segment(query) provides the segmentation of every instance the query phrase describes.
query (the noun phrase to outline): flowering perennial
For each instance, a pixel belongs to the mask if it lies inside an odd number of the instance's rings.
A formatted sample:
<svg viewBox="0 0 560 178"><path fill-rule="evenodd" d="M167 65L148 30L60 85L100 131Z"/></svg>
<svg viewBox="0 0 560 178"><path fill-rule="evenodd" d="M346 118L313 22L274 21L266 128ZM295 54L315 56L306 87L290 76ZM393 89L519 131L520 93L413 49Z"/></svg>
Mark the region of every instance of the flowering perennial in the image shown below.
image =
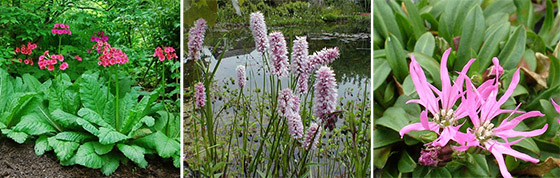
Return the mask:
<svg viewBox="0 0 560 178"><path fill-rule="evenodd" d="M188 43L188 57L191 59L195 60L200 59L200 51L202 48L202 46L204 39L206 27L206 22L204 19L200 18L195 23L194 27L189 30Z"/></svg>
<svg viewBox="0 0 560 178"><path fill-rule="evenodd" d="M408 132L414 130L431 130L439 134L438 138L432 142L427 144L419 159L419 164L434 166L444 166L450 159L447 147L455 141L460 146L453 146L454 150L465 151L471 147L478 147L489 151L496 159L502 176L508 178L512 177L507 169L503 153L526 161L538 163L538 159L512 149L511 146L526 138L541 135L547 130L549 124L545 124L543 128L530 131L517 131L513 129L526 118L545 116L538 111L521 112L517 110L519 106L513 110L500 109L512 95L520 80L519 68L514 74L507 89L501 97L497 97L500 87L499 77L504 73L497 58L493 58L494 65L487 71L487 80L476 89L467 75L468 69L475 59L470 60L463 69L452 86L446 66L450 48L442 56L440 72L442 87L441 91L428 83L423 71L413 56L411 56L410 71L412 80L420 98L408 101L420 104L426 108L420 115L420 123L414 123L404 127L400 131L401 137ZM467 128L466 134L458 130L462 125L459 120L467 116L472 123L473 128ZM492 120L502 114L510 115L498 124ZM508 138L522 137L509 143ZM524 113L516 117L510 119L514 113ZM428 112L432 115L432 121L428 121ZM461 97L461 101L456 108L455 104ZM464 83L466 91L462 91ZM434 92L440 96L435 97ZM495 139L496 136L502 140Z"/></svg>
<svg viewBox="0 0 560 178"><path fill-rule="evenodd" d="M255 12L250 14L250 28L251 28L255 43L256 48L258 52L263 53L265 52L268 47L267 31L267 27L264 18L263 14L260 12Z"/></svg>
<svg viewBox="0 0 560 178"><path fill-rule="evenodd" d="M60 62L61 62L59 68L61 70L65 70L68 68L68 64L66 62L62 62L64 61L64 56L62 55L49 55L49 51L48 50L44 52L44 54L39 57L39 59L38 64L40 69L46 69L50 71L52 71L56 68L55 67L54 65Z"/></svg>
<svg viewBox="0 0 560 178"><path fill-rule="evenodd" d="M334 72L330 67L322 66L316 73L316 82L314 86L315 88L314 99L314 103L313 110L316 117L323 119L330 113L334 112L336 108L337 99L338 95L337 90L337 85Z"/></svg>
<svg viewBox="0 0 560 178"><path fill-rule="evenodd" d="M238 65L236 69L237 73L237 83L240 89L243 89L245 85L246 81L245 72L245 67L242 65Z"/></svg>
<svg viewBox="0 0 560 178"><path fill-rule="evenodd" d="M318 142L320 138L321 132L322 130L317 123L312 123L308 129L306 133L305 139L304 142L304 147L306 150L311 149L311 150L316 149ZM311 144L311 148L310 146Z"/></svg>
<svg viewBox="0 0 560 178"><path fill-rule="evenodd" d="M52 34L66 34L71 35L72 33L69 29L69 25L65 24L55 24L53 28L51 30Z"/></svg>
<svg viewBox="0 0 560 178"><path fill-rule="evenodd" d="M273 32L269 35L270 49L270 54L272 70L272 74L278 77L284 77L288 75L288 58L287 53L288 55L287 49L286 42L282 33L280 32Z"/></svg>
<svg viewBox="0 0 560 178"><path fill-rule="evenodd" d="M339 56L339 52L338 48L334 47L336 48L325 48L320 51L312 53L314 54L310 56L309 57L311 67L308 69L311 71L307 71L310 73L321 66L326 65L330 63L335 60Z"/></svg>
<svg viewBox="0 0 560 178"><path fill-rule="evenodd" d="M206 100L205 97L206 96L205 92L205 88L202 82L199 82L195 87L195 102L197 107L200 108L204 107L205 105Z"/></svg>
<svg viewBox="0 0 560 178"><path fill-rule="evenodd" d="M108 36L106 35L104 35L104 31L98 31L100 32L96 32L95 35L91 36L90 40L94 42L107 42L108 40Z"/></svg>
<svg viewBox="0 0 560 178"><path fill-rule="evenodd" d="M16 49L14 51L16 54L19 53L27 55L31 55L32 51L32 50L37 48L37 45L33 43L29 42L28 43L27 45L21 45L21 47L16 47Z"/></svg>
<svg viewBox="0 0 560 178"><path fill-rule="evenodd" d="M159 57L157 58L161 61L163 61L167 58L169 60L173 59L174 58L178 58L175 52L175 49L171 47L164 47L164 49L161 48L163 47L157 47L154 52L153 57ZM165 55L164 53L165 51Z"/></svg>
<svg viewBox="0 0 560 178"><path fill-rule="evenodd" d="M128 62L129 60L126 53L122 52L122 50L117 48L112 48L108 43L104 42L104 44L102 54L99 58L98 65L105 67L111 66L116 64L120 64L122 65Z"/></svg>

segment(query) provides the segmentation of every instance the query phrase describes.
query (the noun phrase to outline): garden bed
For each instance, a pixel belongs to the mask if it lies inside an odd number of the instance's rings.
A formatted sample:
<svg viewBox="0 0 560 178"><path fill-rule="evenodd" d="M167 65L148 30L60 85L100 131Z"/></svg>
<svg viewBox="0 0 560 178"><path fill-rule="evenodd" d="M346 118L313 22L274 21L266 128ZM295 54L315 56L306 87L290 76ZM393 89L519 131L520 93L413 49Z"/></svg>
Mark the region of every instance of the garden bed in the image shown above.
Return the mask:
<svg viewBox="0 0 560 178"><path fill-rule="evenodd" d="M63 166L59 164L56 156L52 153L48 153L41 156L36 155L34 152L33 144L18 144L10 139L2 138L0 141L0 151L2 155L0 158L0 176L3 177L103 177L103 175L100 171L76 165L72 166ZM121 165L110 177L179 177L179 169L174 167L170 160L163 160L160 158L147 158L148 166L144 169L138 167L131 163Z"/></svg>

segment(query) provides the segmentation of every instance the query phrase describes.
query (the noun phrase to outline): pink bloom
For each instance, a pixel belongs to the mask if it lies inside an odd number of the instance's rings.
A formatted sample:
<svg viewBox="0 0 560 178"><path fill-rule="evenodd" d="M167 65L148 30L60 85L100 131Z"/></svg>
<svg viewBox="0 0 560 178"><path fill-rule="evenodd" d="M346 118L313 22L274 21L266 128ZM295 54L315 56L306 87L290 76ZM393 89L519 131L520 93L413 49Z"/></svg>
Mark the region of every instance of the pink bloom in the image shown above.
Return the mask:
<svg viewBox="0 0 560 178"><path fill-rule="evenodd" d="M74 58L79 61L82 61L82 58L79 56L75 56Z"/></svg>
<svg viewBox="0 0 560 178"><path fill-rule="evenodd" d="M172 47L165 47L164 52L165 50L166 55L165 55L168 60L170 60L174 58L176 59L178 58L175 52L175 49Z"/></svg>
<svg viewBox="0 0 560 178"><path fill-rule="evenodd" d="M55 69L54 66L55 65L48 65L48 69L49 71L53 71Z"/></svg>
<svg viewBox="0 0 560 178"><path fill-rule="evenodd" d="M560 106L557 104L555 102L552 98L551 101L553 105L554 106L556 111L560 114ZM559 119L557 121L560 125L560 119Z"/></svg>
<svg viewBox="0 0 560 178"><path fill-rule="evenodd" d="M468 115L466 110L469 106L467 102L462 102L454 112L453 107L459 98L464 97L462 89L465 76L460 75L454 83L454 85L451 85L450 79L447 68L447 61L451 48L444 52L441 60L440 73L442 86L442 90L440 91L429 83L428 82L422 69L416 60L414 56L411 56L410 73L413 83L420 98L418 99L409 100L407 103L417 103L427 108L420 114L420 123L415 123L405 126L400 131L401 138L405 134L413 130L432 130L440 135L438 139L434 140L434 146L445 146L449 140L455 139L455 136L458 131L458 120ZM474 58L467 63L462 70L462 73L466 73L474 60ZM433 118L432 121L428 121L428 111L432 114ZM435 97L434 93L438 94L440 97Z"/></svg>
<svg viewBox="0 0 560 178"><path fill-rule="evenodd" d="M68 64L65 62L64 62L59 66L60 70L66 70L68 68Z"/></svg>
<svg viewBox="0 0 560 178"><path fill-rule="evenodd" d="M293 47L291 56L292 63L291 67L291 71L295 72L298 76L304 75L309 73L310 63L309 64L308 53L308 44L305 36L301 36L301 37L298 36L293 42Z"/></svg>
<svg viewBox="0 0 560 178"><path fill-rule="evenodd" d="M157 56L160 61L164 61L165 59L165 55L164 57L163 51L161 47L157 47L155 50L155 54L154 52L153 57L156 57Z"/></svg>
<svg viewBox="0 0 560 178"><path fill-rule="evenodd" d="M313 53L313 55L309 56L310 66L312 66L308 69L312 71L307 71L310 73L314 70L321 66L326 65L330 63L335 60L339 56L339 52L338 48L334 47L336 48L325 48L320 51Z"/></svg>
<svg viewBox="0 0 560 178"><path fill-rule="evenodd" d="M206 26L206 22L204 19L200 18L195 23L194 27L193 27L189 30L188 43L188 57L191 59L196 60L200 59L200 51L202 48L203 43L205 34Z"/></svg>
<svg viewBox="0 0 560 178"><path fill-rule="evenodd" d="M337 99L338 95L337 90L337 85L334 73L329 67L323 66L316 73L316 82L314 86L315 88L314 99L314 103L313 110L316 117L323 119L329 114L335 111L336 107Z"/></svg>
<svg viewBox="0 0 560 178"><path fill-rule="evenodd" d="M308 88L308 79L309 75L301 75L303 76L299 76L298 81L297 87L296 91L299 93L303 93L307 92Z"/></svg>
<svg viewBox="0 0 560 178"><path fill-rule="evenodd" d="M195 87L195 102L197 107L200 108L204 107L205 105L206 100L205 97L205 88L202 82L199 82Z"/></svg>
<svg viewBox="0 0 560 178"><path fill-rule="evenodd" d="M278 97L278 102L277 111L279 115L280 116L284 117L288 115L292 114L291 111L292 106L289 104L293 104L290 102L293 98L293 94L291 89L287 88L286 88L282 90L281 90Z"/></svg>
<svg viewBox="0 0 560 178"><path fill-rule="evenodd" d="M53 28L51 30L52 33L55 34L66 34L71 35L71 31L69 29L69 25L65 24L54 24Z"/></svg>
<svg viewBox="0 0 560 178"><path fill-rule="evenodd" d="M246 80L245 73L245 67L242 65L238 65L236 69L237 73L237 83L240 89L243 89L245 85Z"/></svg>
<svg viewBox="0 0 560 178"><path fill-rule="evenodd" d="M288 75L288 64L289 66L288 60L286 42L282 33L280 32L274 32L269 35L270 49L269 49L271 53L270 56L270 60L272 68L272 74L279 77L283 77Z"/></svg>
<svg viewBox="0 0 560 178"><path fill-rule="evenodd" d="M308 150L309 148L312 149L316 149L316 146L320 138L321 132L321 127L319 127L317 123L312 123L308 129L305 137L304 144L303 144L305 149ZM310 146L311 144L311 148Z"/></svg>
<svg viewBox="0 0 560 178"><path fill-rule="evenodd" d="M454 148L457 150L464 151L473 146L483 148L491 152L496 159L498 163L500 171L503 177L512 177L508 171L503 156L505 154L527 161L538 163L539 159L533 158L525 154L512 149L511 146L519 142L525 138L541 135L548 129L548 123L541 129L530 131L517 131L513 129L525 119L533 117L542 117L544 115L538 111L531 111L518 116L510 120L510 117L517 112L518 105L515 110L504 110L499 108L511 97L520 79L519 68L514 74L510 83L504 94L497 101L497 96L499 88L497 87L493 90L485 101L482 101L480 108L474 107L467 107L468 114L474 126L474 129L469 128L466 134L462 133L458 134L457 142L462 145ZM496 127L491 121L499 115L506 113L510 115L505 119ZM508 142L508 138L514 137L523 137L512 142ZM500 142L494 139L494 136L503 139L505 143ZM471 87L470 81L468 81L467 89ZM496 78L495 86L499 85Z"/></svg>
<svg viewBox="0 0 560 178"><path fill-rule="evenodd" d="M255 12L250 14L250 28L251 28L255 43L256 48L258 52L263 53L264 53L268 46L267 31L266 23L265 23L263 14L260 12Z"/></svg>

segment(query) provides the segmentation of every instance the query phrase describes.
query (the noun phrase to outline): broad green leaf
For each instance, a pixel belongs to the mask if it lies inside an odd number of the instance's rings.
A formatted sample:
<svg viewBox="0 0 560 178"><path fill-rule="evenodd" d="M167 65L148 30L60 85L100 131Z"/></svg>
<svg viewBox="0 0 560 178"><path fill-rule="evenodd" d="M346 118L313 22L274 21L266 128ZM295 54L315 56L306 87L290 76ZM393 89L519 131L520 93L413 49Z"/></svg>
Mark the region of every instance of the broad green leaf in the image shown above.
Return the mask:
<svg viewBox="0 0 560 178"><path fill-rule="evenodd" d="M498 57L500 61L500 65L502 65L505 71L506 70L513 69L516 67L520 60L525 50L525 46L526 34L525 29L521 26L515 30L513 34L508 40L505 46L500 53Z"/></svg>
<svg viewBox="0 0 560 178"><path fill-rule="evenodd" d="M429 172L427 176L430 177L452 177L452 175L447 168L443 167L437 167L439 168L435 168L430 172Z"/></svg>
<svg viewBox="0 0 560 178"><path fill-rule="evenodd" d="M503 13L512 14L515 10L515 5L514 5L512 0L495 0L490 2L492 2L492 3L484 9L484 15L485 17L489 17L497 13Z"/></svg>
<svg viewBox="0 0 560 178"><path fill-rule="evenodd" d="M82 143L88 141L90 141L95 138L95 137L90 134L82 132L70 131L63 131L65 132L61 132L56 135L56 139L66 141L70 141L78 143Z"/></svg>
<svg viewBox="0 0 560 178"><path fill-rule="evenodd" d="M391 71L391 68L388 63L385 59L374 59L374 68L373 73L374 71L373 80L373 91L374 91L385 82Z"/></svg>
<svg viewBox="0 0 560 178"><path fill-rule="evenodd" d="M402 85L403 91L405 95L409 96L416 91L416 90L411 77L410 76L409 74L405 79Z"/></svg>
<svg viewBox="0 0 560 178"><path fill-rule="evenodd" d="M403 37L401 38L405 39L414 40L412 39L414 35L414 33L412 27L409 21L405 15L397 12L396 14L395 12L396 23L397 21L398 26L401 31L403 35Z"/></svg>
<svg viewBox="0 0 560 178"><path fill-rule="evenodd" d="M106 144L104 145L116 143L121 141L124 140L128 139L128 137L117 131L116 130L103 127L100 127L99 129L99 133L98 138L99 136L99 142L102 144Z"/></svg>
<svg viewBox="0 0 560 178"><path fill-rule="evenodd" d="M483 15L480 6L474 6L468 13L463 25L458 48L458 52L456 60L454 63L454 71L460 71L469 60L475 56L471 56L471 51L478 52L484 38L485 29L486 29Z"/></svg>
<svg viewBox="0 0 560 178"><path fill-rule="evenodd" d="M440 64L434 59L433 58L422 53L418 53L414 52L410 55L414 56L417 61L424 70L425 72L427 71L431 76L434 82L434 86L439 87L441 87L440 74Z"/></svg>
<svg viewBox="0 0 560 178"><path fill-rule="evenodd" d="M29 114L22 117L21 121L12 128L15 131L24 132L30 135L40 135L48 133L51 133L56 131L54 127L52 126L46 121L40 118L37 114L33 113Z"/></svg>
<svg viewBox="0 0 560 178"><path fill-rule="evenodd" d="M415 39L419 39L422 34L426 31L424 24L424 22L420 16L420 15L416 6L409 0L404 0L404 4L406 9L408 13L407 15L410 23L411 23L414 34Z"/></svg>
<svg viewBox="0 0 560 178"><path fill-rule="evenodd" d="M176 155L172 156L173 160L173 163L176 168L180 168L180 164L182 161L181 156L178 154L174 154Z"/></svg>
<svg viewBox="0 0 560 178"><path fill-rule="evenodd" d="M95 151L98 155L103 155L108 153L113 149L114 145L115 144L107 144L107 145L99 143L100 142L93 142L93 146Z"/></svg>
<svg viewBox="0 0 560 178"><path fill-rule="evenodd" d="M432 56L435 48L435 40L433 36L430 32L426 32L419 38L414 48L414 52L423 53L427 55L428 56Z"/></svg>
<svg viewBox="0 0 560 178"><path fill-rule="evenodd" d="M528 28L533 29L534 23L534 14L533 5L531 1L519 0L513 0L514 4L515 5L517 10L516 14L517 16L517 20L518 24L522 24L526 26Z"/></svg>
<svg viewBox="0 0 560 178"><path fill-rule="evenodd" d="M480 67L479 72L477 73L482 74L492 62L492 58L498 55L499 47L499 43L504 40L505 40L509 32L509 23L500 23L502 24L497 24L494 26L490 27L488 33L485 38L484 43L479 51L477 61L479 61Z"/></svg>
<svg viewBox="0 0 560 178"><path fill-rule="evenodd" d="M96 124L103 127L110 128L115 128L106 122L105 122L99 114L92 110L88 108L83 108L78 111L78 115L84 120L88 121L88 122Z"/></svg>
<svg viewBox="0 0 560 178"><path fill-rule="evenodd" d="M75 162L83 166L95 169L101 168L105 165L105 161L100 156L95 153L93 146L93 142L87 142L79 147L77 152L76 154L76 158Z"/></svg>
<svg viewBox="0 0 560 178"><path fill-rule="evenodd" d="M393 74L398 80L402 82L408 73L408 69L406 57L406 53L402 47L402 45L396 39L396 37L391 34L390 34L385 43L385 49L386 53L387 61L391 68L393 72Z"/></svg>
<svg viewBox="0 0 560 178"><path fill-rule="evenodd" d="M82 79L80 83L80 94L82 103L85 107L90 109L98 113L103 113L105 106L107 98L105 91L106 91L103 84L99 83L97 74L93 75L89 74L83 74Z"/></svg>
<svg viewBox="0 0 560 178"><path fill-rule="evenodd" d="M176 152L180 151L180 143L177 141L173 139L169 138L164 134L159 131L144 137L135 140L135 143L146 148L148 148L155 149L159 155L163 158L168 158L175 154Z"/></svg>
<svg viewBox="0 0 560 178"><path fill-rule="evenodd" d="M9 138L10 138L16 142L20 144L24 143L28 137L29 135L24 132L12 131L14 130L6 129L2 129L2 134L4 134Z"/></svg>
<svg viewBox="0 0 560 178"><path fill-rule="evenodd" d="M79 118L76 120L79 125L82 126L83 129L91 133L96 136L99 135L99 131L98 128L97 128L89 122L80 118Z"/></svg>
<svg viewBox="0 0 560 178"><path fill-rule="evenodd" d="M144 157L144 152L145 152L144 148L135 145L117 144L118 149L128 158L137 164L139 167L144 168L146 167L148 163L147 162Z"/></svg>
<svg viewBox="0 0 560 178"><path fill-rule="evenodd" d="M385 165L389 156L390 156L391 151L391 147L382 147L384 148L380 148L374 149L374 166L377 168L382 169Z"/></svg>
<svg viewBox="0 0 560 178"><path fill-rule="evenodd" d="M398 132L405 126L409 124L409 121L408 116L405 112L404 109L395 107L391 107L384 111L383 117L382 117L376 120L374 124L384 126Z"/></svg>
<svg viewBox="0 0 560 178"><path fill-rule="evenodd" d="M43 135L41 135L36 141L34 147L34 148L36 155L42 155L47 151L48 151L52 150L52 146L51 148L48 143L47 136Z"/></svg>
<svg viewBox="0 0 560 178"><path fill-rule="evenodd" d="M545 116L544 116L546 119L546 123L548 123L548 128L546 132L542 135L542 138L548 138L556 136L560 129L559 128L559 124L557 123L557 119L559 114L556 111L550 100L541 99L539 100L542 109L540 109ZM538 128L531 127L529 128L536 129L540 129ZM543 148L540 145L539 148ZM538 125L542 128L542 126ZM536 139L533 141L537 141Z"/></svg>
<svg viewBox="0 0 560 178"><path fill-rule="evenodd" d="M560 86L560 60L552 55L546 55L549 57L550 61L549 76L547 82L547 86L548 84L549 88L555 88L559 86Z"/></svg>
<svg viewBox="0 0 560 178"><path fill-rule="evenodd" d="M59 140L54 137L49 137L48 139L48 143L50 147L52 147L57 156L57 158L61 161L65 161L69 159L74 156L76 149L80 146L79 144L75 142L65 141Z"/></svg>
<svg viewBox="0 0 560 178"><path fill-rule="evenodd" d="M472 164L466 167L468 168L471 174L479 176L489 176L490 174L490 172L487 161L486 160L486 156L481 154L473 154L467 153L469 161Z"/></svg>
<svg viewBox="0 0 560 178"><path fill-rule="evenodd" d="M411 172L416 168L416 164L415 162L410 156L407 152L408 151L402 151L401 157L398 163L398 170L401 172L406 173Z"/></svg>
<svg viewBox="0 0 560 178"><path fill-rule="evenodd" d="M72 114L67 113L59 109L58 109L51 112L52 119L58 124L65 128L74 128L78 126L76 120L78 117Z"/></svg>
<svg viewBox="0 0 560 178"><path fill-rule="evenodd" d="M389 129L379 127L375 129L373 135L374 149L383 147L391 144L397 142L401 141L401 139L398 132L395 132Z"/></svg>
<svg viewBox="0 0 560 178"><path fill-rule="evenodd" d="M104 163L103 167L101 169L102 173L106 176L108 176L115 172L119 166L119 160L116 155L106 155L102 156Z"/></svg>
<svg viewBox="0 0 560 178"><path fill-rule="evenodd" d="M401 45L403 42L403 38L399 27L395 21L395 17L393 12L387 3L388 2L382 1L374 1L375 6L373 6L375 10L373 11L374 15L374 21L377 22L372 24L374 24L374 28L378 31L383 38L386 39L389 37L389 34L393 34L398 41L399 41Z"/></svg>

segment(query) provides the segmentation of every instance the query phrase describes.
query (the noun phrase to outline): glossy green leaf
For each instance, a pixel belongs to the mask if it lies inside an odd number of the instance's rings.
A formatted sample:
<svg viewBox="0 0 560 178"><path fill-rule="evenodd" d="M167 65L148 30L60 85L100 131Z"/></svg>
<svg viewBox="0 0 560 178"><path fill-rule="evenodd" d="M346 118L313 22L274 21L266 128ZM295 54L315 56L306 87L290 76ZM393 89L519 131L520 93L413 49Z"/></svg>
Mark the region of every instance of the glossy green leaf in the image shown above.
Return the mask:
<svg viewBox="0 0 560 178"><path fill-rule="evenodd" d="M426 54L428 56L432 56L435 48L435 41L434 37L430 32L426 32L419 38L414 48L414 52L417 52Z"/></svg>
<svg viewBox="0 0 560 178"><path fill-rule="evenodd" d="M484 17L481 10L480 6L474 6L468 13L465 19L462 30L459 43L457 57L454 63L454 71L460 71L469 60L475 56L471 56L471 51L478 52L481 46L483 40L486 27L485 26Z"/></svg>
<svg viewBox="0 0 560 178"><path fill-rule="evenodd" d="M77 152L76 155L76 163L86 167L92 168L96 169L101 168L105 165L105 161L100 156L95 153L92 142L87 142L79 147Z"/></svg>
<svg viewBox="0 0 560 178"><path fill-rule="evenodd" d="M385 43L385 48L387 59L387 61L391 68L394 76L398 79L397 80L402 82L404 79L408 74L408 69L406 57L406 53L402 47L402 46L396 38L396 37L391 34L390 34Z"/></svg>
<svg viewBox="0 0 560 178"><path fill-rule="evenodd" d="M385 59L374 59L374 68L373 73L374 71L373 78L373 91L374 91L385 82L391 71L391 68L388 63Z"/></svg>
<svg viewBox="0 0 560 178"><path fill-rule="evenodd" d="M484 40L484 43L479 51L477 61L479 61L480 68L478 72L481 74L490 66L492 62L492 58L497 56L499 51L499 46L500 42L504 41L509 33L509 23L496 24L496 25L489 28L489 31Z"/></svg>
<svg viewBox="0 0 560 178"><path fill-rule="evenodd" d="M513 34L508 40L506 44L500 53L498 57L500 61L500 63L504 69L505 70L514 69L517 65L521 59L522 56L525 50L525 47L526 33L524 28L520 26L515 30Z"/></svg>
<svg viewBox="0 0 560 178"><path fill-rule="evenodd" d="M408 151L403 151L401 155L401 157L398 163L398 170L401 172L406 173L411 172L416 168L416 164L415 162L410 156L407 152Z"/></svg>
<svg viewBox="0 0 560 178"><path fill-rule="evenodd" d="M425 29L424 22L420 16L420 12L419 14L417 7L410 1L412 0L404 0L404 4L406 9L408 13L407 15L410 23L411 23L415 39L419 39L422 34L426 31Z"/></svg>
<svg viewBox="0 0 560 178"><path fill-rule="evenodd" d="M118 149L128 158L138 165L139 167L144 168L146 167L148 163L147 162L144 157L145 151L145 149L139 146L135 145L117 144Z"/></svg>

